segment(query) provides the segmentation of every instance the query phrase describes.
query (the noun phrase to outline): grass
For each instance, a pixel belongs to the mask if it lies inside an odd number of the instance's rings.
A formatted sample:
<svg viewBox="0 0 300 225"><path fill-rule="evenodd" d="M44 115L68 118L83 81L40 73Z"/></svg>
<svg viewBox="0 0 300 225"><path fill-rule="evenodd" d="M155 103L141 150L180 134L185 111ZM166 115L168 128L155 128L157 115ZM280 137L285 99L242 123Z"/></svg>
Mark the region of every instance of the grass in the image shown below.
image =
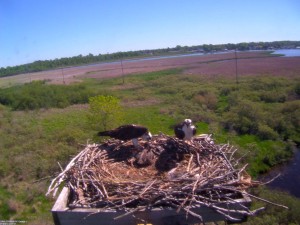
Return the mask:
<svg viewBox="0 0 300 225"><path fill-rule="evenodd" d="M80 84L85 93L98 94L108 94L119 98L124 108L123 123L135 123L147 126L154 135L160 132L173 135L173 125L185 118L191 118L197 125L198 133L211 133L217 143L230 143L239 148L238 156L245 155L242 163L249 163L248 170L254 178L261 173L270 170L275 164L282 163L292 155L291 145L287 138L299 136L299 129L297 125L299 109L299 97L294 91L300 79L290 78L274 78L269 76L255 77L241 77L238 89L232 78L219 76L216 78L197 75L181 75L181 68L163 71L126 76L124 85L121 78L105 79L101 80L87 79ZM86 142L99 142L103 140L96 136L97 130L92 129L87 120L88 110L88 104L83 104L60 108L38 109L31 111L12 111L10 107L0 105L0 209L1 219L13 219L28 220L33 224L38 224L43 220L50 224L52 219L49 211L54 201L44 196L50 180L41 178L56 175L60 170L57 161L64 167L74 155L78 153ZM298 205L298 201L286 196L285 204ZM259 128L262 123L266 127L263 138L259 136ZM270 131L274 131L278 134L274 140ZM250 133L238 133L248 129ZM272 215L268 215L271 221L275 221ZM295 217L297 210L290 213ZM287 97L282 101L282 95ZM265 195L268 191L259 193ZM81 88L77 89L79 95Z"/></svg>
<svg viewBox="0 0 300 225"><path fill-rule="evenodd" d="M300 204L300 200L291 196L286 193L279 191L273 190L271 191L264 187L260 187L253 190L253 194L254 194L275 203L283 205L289 207L286 209L269 204L265 206L262 202L255 200L252 205L253 208L256 208L264 206L267 208L258 215L260 216L253 217L249 217L248 221L244 224L251 225L264 225L283 224L287 224L294 225L299 224L300 218L299 210Z"/></svg>
<svg viewBox="0 0 300 225"><path fill-rule="evenodd" d="M168 115L161 114L160 110L163 109L158 106L152 107L154 106L146 106L144 107L132 108L128 108L125 112L125 123L132 123L141 124L147 126L149 129L153 134L157 134L160 132L166 133L167 134L171 134L173 130L171 126L170 125L175 123L175 122L174 118L167 116Z"/></svg>

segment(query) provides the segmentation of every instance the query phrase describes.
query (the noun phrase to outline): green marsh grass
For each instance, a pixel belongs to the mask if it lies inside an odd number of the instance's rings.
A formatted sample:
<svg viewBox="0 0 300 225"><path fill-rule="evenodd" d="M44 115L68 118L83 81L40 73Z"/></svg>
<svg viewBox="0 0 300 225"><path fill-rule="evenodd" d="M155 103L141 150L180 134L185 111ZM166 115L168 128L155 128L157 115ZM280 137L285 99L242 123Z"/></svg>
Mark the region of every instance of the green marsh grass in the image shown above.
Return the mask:
<svg viewBox="0 0 300 225"><path fill-rule="evenodd" d="M56 175L60 170L58 162L64 167L71 158L79 152L86 143L101 142L103 139L96 136L97 131L92 129L87 122L88 109L87 98L95 95L108 94L119 98L124 109L124 119L122 123L135 123L147 126L153 134L165 133L173 136L173 126L185 118L191 118L197 126L198 134L210 132L217 143L231 143L239 149L238 156L244 156L243 163L249 163L247 169L254 178L259 174L267 171L275 165L287 161L292 155L292 141L298 142L299 132L300 104L298 87L299 79L294 78L263 76L241 77L238 88L233 78L220 76L214 77L182 74L182 68L127 76L123 85L122 78L116 78L99 80L93 79L86 79L79 85L71 85L66 90L49 85L47 90L55 90L65 97L68 107L56 108L50 107L24 111L13 111L10 105L0 105L0 149L1 153L0 162L0 211L5 219L24 219L36 224L43 218L47 221L51 221L51 215L49 211L54 201L44 196L50 181L50 176ZM15 104L14 100L19 101L22 96L15 93L14 98L7 96ZM297 200L288 200L286 204L296 204ZM73 105L76 99L84 99L80 103ZM49 101L55 103L54 93ZM48 83L38 86L39 91ZM14 89L5 89L8 93ZM37 101L42 100L36 95ZM75 99L71 97L76 92Z"/></svg>

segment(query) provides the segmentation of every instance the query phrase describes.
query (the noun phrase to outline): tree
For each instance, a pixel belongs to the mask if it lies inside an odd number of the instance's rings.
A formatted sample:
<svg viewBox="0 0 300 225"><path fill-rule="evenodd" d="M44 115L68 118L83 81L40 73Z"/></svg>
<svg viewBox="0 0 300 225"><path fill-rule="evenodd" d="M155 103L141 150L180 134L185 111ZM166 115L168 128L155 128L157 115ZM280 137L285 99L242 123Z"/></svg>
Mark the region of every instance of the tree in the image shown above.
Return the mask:
<svg viewBox="0 0 300 225"><path fill-rule="evenodd" d="M245 51L243 50L248 50L249 49L248 45L249 44L244 42L242 43L237 44L237 45L238 50Z"/></svg>
<svg viewBox="0 0 300 225"><path fill-rule="evenodd" d="M211 52L213 49L213 45L209 44L211 45L204 44L203 46L203 50L206 52Z"/></svg>
<svg viewBox="0 0 300 225"><path fill-rule="evenodd" d="M100 95L99 96L91 97L89 99L89 113L90 111L88 118L89 122L93 129L100 131L114 128L119 125L122 120L122 108L120 104L120 100L117 97Z"/></svg>

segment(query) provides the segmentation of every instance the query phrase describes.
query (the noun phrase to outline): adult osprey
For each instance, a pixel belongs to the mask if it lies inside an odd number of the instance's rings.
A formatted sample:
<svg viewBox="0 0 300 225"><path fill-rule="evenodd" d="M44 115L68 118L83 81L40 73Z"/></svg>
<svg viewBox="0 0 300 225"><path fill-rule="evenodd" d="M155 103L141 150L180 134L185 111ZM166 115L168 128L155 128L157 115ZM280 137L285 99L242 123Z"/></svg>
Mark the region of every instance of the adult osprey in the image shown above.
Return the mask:
<svg viewBox="0 0 300 225"><path fill-rule="evenodd" d="M183 122L175 126L174 130L175 134L175 136L179 139L188 140L189 142L196 133L196 128L193 124L192 126L192 120L190 119L185 119Z"/></svg>
<svg viewBox="0 0 300 225"><path fill-rule="evenodd" d="M124 125L112 130L104 131L98 133L98 136L107 136L124 141L132 140L133 145L136 147L138 147L138 138L142 138L144 140L150 140L152 137L151 133L150 133L146 127L141 126L133 124L129 124L131 125Z"/></svg>

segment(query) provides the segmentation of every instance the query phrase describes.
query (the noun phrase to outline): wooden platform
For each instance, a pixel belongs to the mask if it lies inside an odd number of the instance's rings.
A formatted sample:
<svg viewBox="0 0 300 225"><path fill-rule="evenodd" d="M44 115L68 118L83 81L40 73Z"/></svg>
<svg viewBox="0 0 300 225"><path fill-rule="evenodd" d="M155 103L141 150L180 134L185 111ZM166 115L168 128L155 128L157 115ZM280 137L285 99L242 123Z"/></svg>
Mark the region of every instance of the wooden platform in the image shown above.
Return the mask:
<svg viewBox="0 0 300 225"><path fill-rule="evenodd" d="M183 225L201 223L200 219L190 215L187 216L186 212L182 210L178 213L176 209L160 209L160 208L149 210L136 211L136 212L125 215L128 212L122 211L104 211L99 208L79 208L69 209L68 204L69 188L64 187L59 196L52 209L52 213L55 225L128 225L150 224L155 225ZM230 202L220 202L219 206L221 207L230 209L229 216L240 219L241 222L247 218L239 213L235 213L234 210L241 210L244 206L249 207L251 201L249 197L244 196L244 197L235 201L234 203ZM191 211L201 215L204 222L222 221L227 220L225 216L207 207L203 206L199 207L195 206L190 209Z"/></svg>

